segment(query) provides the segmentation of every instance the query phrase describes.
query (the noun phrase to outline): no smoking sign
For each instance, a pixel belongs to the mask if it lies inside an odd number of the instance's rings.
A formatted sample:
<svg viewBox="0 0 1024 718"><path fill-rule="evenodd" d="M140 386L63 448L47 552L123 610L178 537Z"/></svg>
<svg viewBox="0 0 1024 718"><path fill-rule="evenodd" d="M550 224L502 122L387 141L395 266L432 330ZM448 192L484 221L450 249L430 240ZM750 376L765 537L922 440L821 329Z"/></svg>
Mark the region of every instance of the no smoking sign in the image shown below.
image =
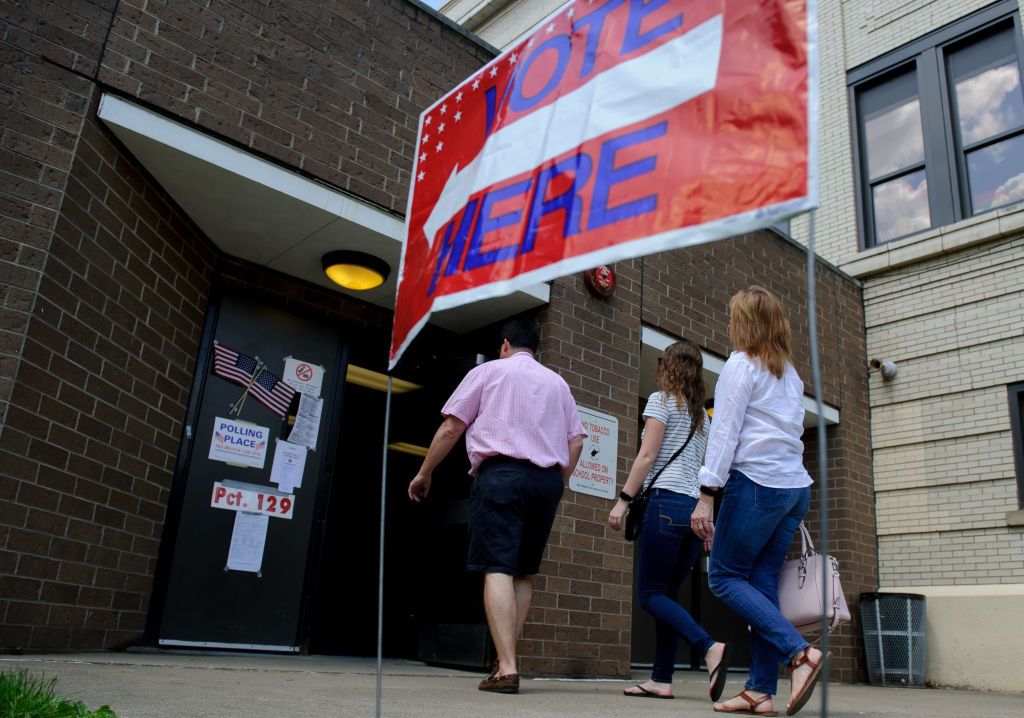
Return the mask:
<svg viewBox="0 0 1024 718"><path fill-rule="evenodd" d="M307 383L311 381L314 375L314 369L307 364L301 363L296 366L295 371L295 375L298 380L304 383Z"/></svg>
<svg viewBox="0 0 1024 718"><path fill-rule="evenodd" d="M324 372L324 368L317 364L288 357L285 361L284 381L295 390L314 398L318 398L321 392Z"/></svg>

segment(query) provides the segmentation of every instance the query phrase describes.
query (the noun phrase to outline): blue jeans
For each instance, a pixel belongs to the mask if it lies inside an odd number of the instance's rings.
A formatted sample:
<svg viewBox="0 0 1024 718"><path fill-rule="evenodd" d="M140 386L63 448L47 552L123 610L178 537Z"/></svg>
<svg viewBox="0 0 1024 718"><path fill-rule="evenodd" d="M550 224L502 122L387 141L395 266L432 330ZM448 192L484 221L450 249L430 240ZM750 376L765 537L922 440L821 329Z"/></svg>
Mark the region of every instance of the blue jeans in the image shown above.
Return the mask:
<svg viewBox="0 0 1024 718"><path fill-rule="evenodd" d="M654 489L643 519L637 552L637 577L640 606L656 619L656 643L652 681L670 683L674 672L679 636L691 644L703 655L715 642L677 601L683 583L694 565L703 543L690 529L690 518L697 499L682 494L662 489Z"/></svg>
<svg viewBox="0 0 1024 718"><path fill-rule="evenodd" d="M716 525L710 564L709 585L713 593L749 624L751 631L751 665L746 689L772 694L776 693L779 664L788 665L797 653L809 645L780 612L778 606L778 576L795 533L808 510L810 488L785 489L765 487L755 483L739 471L733 470L725 487Z"/></svg>

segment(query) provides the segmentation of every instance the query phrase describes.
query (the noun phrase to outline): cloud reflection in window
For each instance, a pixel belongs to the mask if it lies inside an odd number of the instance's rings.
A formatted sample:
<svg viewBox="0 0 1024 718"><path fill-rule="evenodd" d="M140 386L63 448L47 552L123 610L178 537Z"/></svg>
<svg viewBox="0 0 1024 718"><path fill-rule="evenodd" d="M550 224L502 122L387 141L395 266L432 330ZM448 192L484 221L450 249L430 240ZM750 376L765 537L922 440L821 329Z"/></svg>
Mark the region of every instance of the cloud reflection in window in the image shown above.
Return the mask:
<svg viewBox="0 0 1024 718"><path fill-rule="evenodd" d="M1024 102L1021 95L1019 74L1016 63L1012 62L986 71L956 83L957 105L962 143L968 145L1024 124Z"/></svg>
<svg viewBox="0 0 1024 718"><path fill-rule="evenodd" d="M878 243L887 242L929 228L931 223L925 170L921 170L874 186L872 190L876 235Z"/></svg>

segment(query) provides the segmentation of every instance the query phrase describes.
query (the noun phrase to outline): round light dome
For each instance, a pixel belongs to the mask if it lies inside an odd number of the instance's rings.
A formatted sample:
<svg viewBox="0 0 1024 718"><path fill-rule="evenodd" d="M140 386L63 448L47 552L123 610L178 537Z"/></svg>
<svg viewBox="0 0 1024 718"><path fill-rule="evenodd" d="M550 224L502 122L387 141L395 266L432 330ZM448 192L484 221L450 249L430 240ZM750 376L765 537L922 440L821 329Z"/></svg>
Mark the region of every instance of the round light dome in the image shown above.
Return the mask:
<svg viewBox="0 0 1024 718"><path fill-rule="evenodd" d="M339 250L330 252L324 255L322 259L323 270L328 278L336 284L344 288L354 290L369 290L379 286L385 282L390 272L390 267L385 261L372 255L360 252Z"/></svg>

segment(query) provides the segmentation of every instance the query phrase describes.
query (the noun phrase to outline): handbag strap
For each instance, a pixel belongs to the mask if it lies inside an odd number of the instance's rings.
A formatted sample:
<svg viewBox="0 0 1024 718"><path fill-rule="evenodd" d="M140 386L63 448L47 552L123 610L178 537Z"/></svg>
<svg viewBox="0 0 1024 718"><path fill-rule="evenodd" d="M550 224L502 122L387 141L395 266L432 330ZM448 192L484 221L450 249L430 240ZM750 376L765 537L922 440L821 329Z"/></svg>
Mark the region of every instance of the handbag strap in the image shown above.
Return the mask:
<svg viewBox="0 0 1024 718"><path fill-rule="evenodd" d="M803 521L800 522L799 527L801 538L801 550L800 557L805 558L816 553L814 545L809 531Z"/></svg>
<svg viewBox="0 0 1024 718"><path fill-rule="evenodd" d="M646 488L649 492L654 486L654 484L663 471L679 456L690 442L697 428L697 423L691 419L691 427L689 433L685 442L658 471L654 476Z"/></svg>
<svg viewBox="0 0 1024 718"><path fill-rule="evenodd" d="M829 633L839 625L839 603L842 593L842 589L839 580L839 573L837 563L833 557L829 556L827 558L832 576L832 591L831 589L833 618L829 629Z"/></svg>

